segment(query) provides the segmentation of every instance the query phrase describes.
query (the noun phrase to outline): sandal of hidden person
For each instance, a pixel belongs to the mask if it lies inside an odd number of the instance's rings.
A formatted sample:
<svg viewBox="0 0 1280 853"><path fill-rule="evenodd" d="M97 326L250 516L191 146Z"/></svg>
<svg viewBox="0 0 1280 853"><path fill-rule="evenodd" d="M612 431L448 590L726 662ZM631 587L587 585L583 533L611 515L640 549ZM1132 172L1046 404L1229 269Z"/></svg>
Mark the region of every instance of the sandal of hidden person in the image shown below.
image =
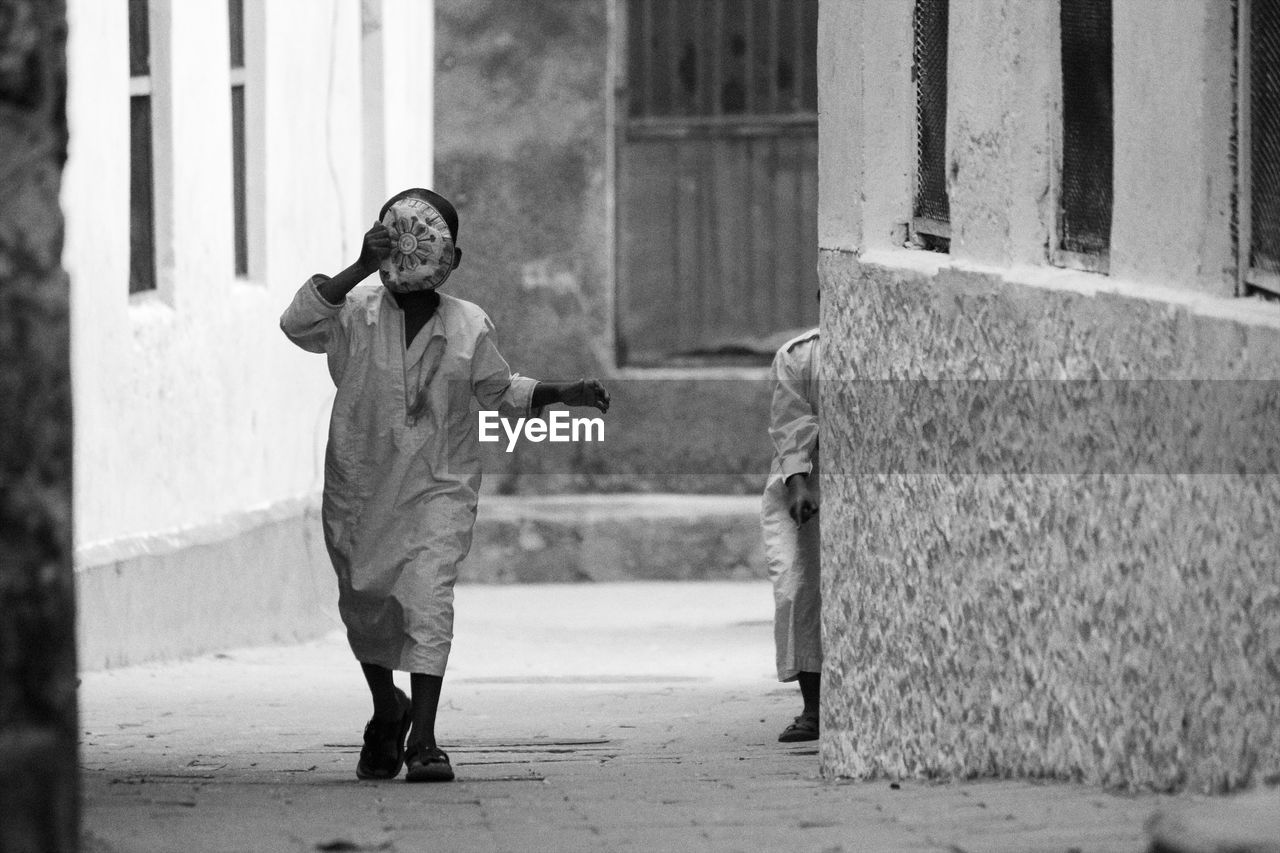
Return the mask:
<svg viewBox="0 0 1280 853"><path fill-rule="evenodd" d="M817 715L803 714L794 719L793 723L787 726L778 738L779 742L787 743L794 742L811 741L819 738L819 725Z"/></svg>
<svg viewBox="0 0 1280 853"><path fill-rule="evenodd" d="M455 776L447 753L437 747L426 749L411 745L406 756L406 782L445 782L454 780Z"/></svg>

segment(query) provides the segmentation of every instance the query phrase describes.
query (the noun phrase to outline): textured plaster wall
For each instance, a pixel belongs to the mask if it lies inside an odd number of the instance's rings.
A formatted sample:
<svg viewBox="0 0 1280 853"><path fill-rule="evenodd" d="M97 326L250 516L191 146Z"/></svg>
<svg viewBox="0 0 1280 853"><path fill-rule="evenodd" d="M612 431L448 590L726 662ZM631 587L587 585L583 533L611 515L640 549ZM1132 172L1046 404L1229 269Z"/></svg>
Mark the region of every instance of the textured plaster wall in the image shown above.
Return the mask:
<svg viewBox="0 0 1280 853"><path fill-rule="evenodd" d="M436 25L436 188L455 201L460 211L463 260L445 290L480 304L494 319L502 352L515 370L543 379L573 379L592 374L608 379L614 399L603 444L561 451L526 444L510 455L498 451L488 456L486 488L511 493L604 491L751 492L759 490L769 463L765 371L617 371L613 343L614 233L611 53L619 12L613 0L554 0L532 4L518 0L439 0Z"/></svg>
<svg viewBox="0 0 1280 853"><path fill-rule="evenodd" d="M858 403L855 386L837 381L824 385L824 576L824 770L839 776L1049 776L1133 787L1223 789L1261 781L1280 769L1280 475L999 473L1018 469L1019 450L1054 423L1007 421L1008 434L986 437L986 464L970 473L888 473L879 465L906 441L928 442L928 404L884 418ZM828 253L823 259L825 376L844 379L1175 378L1274 378L1280 376L1280 311L1250 323L1152 299L1046 288L987 272L909 270L889 256L860 264L847 254ZM1157 423L1130 423L1116 428L1169 436ZM1148 448L1178 471L1176 446Z"/></svg>
<svg viewBox="0 0 1280 853"><path fill-rule="evenodd" d="M1255 300L1235 300L1231 234L1231 11L1226 4L1195 0L1170 17L1150 2L1118 4L1115 13L1115 165L1110 277L1054 268L1060 63L1055 5L1004 0L952 0L950 24L947 163L952 235L949 255L896 248L910 209L911 144L901 159L882 151L885 131L915 112L909 62L909 4L837 3L822 6L827 31L820 45L824 110L820 180L824 356L824 706L823 769L832 775L1049 776L1131 787L1222 789L1242 786L1280 774L1280 478L1245 447L1223 449L1224 462L1268 473L1213 475L1183 463L1170 424L1155 410L1101 425L1071 408L1000 411L980 464L954 433L933 433L934 396L906 393L888 413L847 380L899 380L898 390L923 380L1280 379L1280 310ZM1025 451L1054 429L1094 436L1101 447L1133 440L1169 472L1123 466L1090 476L1080 467L1049 473L1023 465ZM953 470L893 468L888 462L926 451L972 463ZM1231 421L1210 394L1187 417Z"/></svg>
<svg viewBox="0 0 1280 853"><path fill-rule="evenodd" d="M0 210L0 449L0 851L74 850L78 837L76 660L71 546L71 403L67 281L59 260L64 225L57 197L66 150L65 85L65 8L61 2L0 0L0 172L4 176L5 200Z"/></svg>

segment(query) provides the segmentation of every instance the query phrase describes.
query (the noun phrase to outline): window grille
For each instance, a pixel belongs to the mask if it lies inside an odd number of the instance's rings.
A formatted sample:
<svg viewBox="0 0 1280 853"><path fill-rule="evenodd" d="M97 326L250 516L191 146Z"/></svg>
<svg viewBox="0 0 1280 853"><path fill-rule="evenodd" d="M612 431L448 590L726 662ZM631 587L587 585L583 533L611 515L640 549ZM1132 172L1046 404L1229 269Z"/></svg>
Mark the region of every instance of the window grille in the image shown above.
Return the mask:
<svg viewBox="0 0 1280 853"><path fill-rule="evenodd" d="M1061 0L1062 104L1062 147L1059 234L1062 251L1092 259L1091 268L1105 270L1110 238L1113 191L1112 174L1113 150L1112 21L1111 0Z"/></svg>
<svg viewBox="0 0 1280 853"><path fill-rule="evenodd" d="M1243 4L1244 43L1248 46L1246 102L1242 105L1247 129L1247 196L1248 212L1245 231L1247 255L1244 274L1246 290L1280 293L1280 4L1266 0Z"/></svg>
<svg viewBox="0 0 1280 853"><path fill-rule="evenodd" d="M157 289L155 239L155 219L152 94L149 0L128 0L128 23L130 90L130 251L129 290L130 294Z"/></svg>
<svg viewBox="0 0 1280 853"><path fill-rule="evenodd" d="M948 0L916 0L914 20L913 73L916 89L916 187L913 211L913 229L927 247L945 249L944 240L949 237L949 202L946 183L946 148Z"/></svg>
<svg viewBox="0 0 1280 853"><path fill-rule="evenodd" d="M230 36L230 57L233 205L234 267L237 277L245 277L249 274L245 132L245 51L244 0L228 0Z"/></svg>
<svg viewBox="0 0 1280 853"><path fill-rule="evenodd" d="M700 117L708 119L734 117L793 116L808 121L817 111L816 38L817 0L632 0L628 5L629 116L633 119L672 117Z"/></svg>

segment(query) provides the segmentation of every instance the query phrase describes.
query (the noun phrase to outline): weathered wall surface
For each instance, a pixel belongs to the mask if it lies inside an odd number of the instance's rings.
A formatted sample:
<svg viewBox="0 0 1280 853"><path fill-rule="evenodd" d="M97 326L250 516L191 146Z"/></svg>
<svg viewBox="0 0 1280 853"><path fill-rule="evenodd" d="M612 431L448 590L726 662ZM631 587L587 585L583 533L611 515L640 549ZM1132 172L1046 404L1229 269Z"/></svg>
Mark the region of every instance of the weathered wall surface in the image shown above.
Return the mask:
<svg viewBox="0 0 1280 853"><path fill-rule="evenodd" d="M1221 789L1256 782L1280 770L1280 475L1203 473L1179 445L1144 444L1156 466L1125 470L1123 457L1091 474L1082 457L1076 473L1026 472L1024 450L1070 425L1007 417L1003 433L980 436L982 457L966 446L936 448L959 472L901 463L903 446L931 441L928 423L940 420L928 397L896 396L892 415L859 401L854 379L1019 379L1274 378L1280 375L1280 317L1261 324L1205 315L1192 308L1115 295L1056 292L987 273L912 272L831 252L823 261L826 382L822 444L831 467L824 469L824 627L826 639L824 769L836 775L1049 776L1110 785ZM1175 439L1156 407L1147 423L1117 414L1116 434L1092 433L1099 446L1126 443L1129 432ZM1186 413L1212 423L1215 411Z"/></svg>
<svg viewBox="0 0 1280 853"><path fill-rule="evenodd" d="M488 455L486 489L511 493L594 491L758 492L768 467L767 388L763 370L709 371L617 371L613 342L614 234L611 106L611 0L557 0L532 4L516 0L440 0L436 8L436 188L458 204L464 264L452 276L445 290L483 306L497 325L500 348L514 369L542 379L573 379L590 374L609 379L613 399L604 444L560 452L545 445L523 445L510 455L497 451Z"/></svg>
<svg viewBox="0 0 1280 853"><path fill-rule="evenodd" d="M78 842L78 803L76 671L71 532L71 397L67 278L59 265L64 224L57 199L66 149L65 82L66 7L60 2L3 1L0 11L0 175L4 175L4 203L0 211L0 432L0 667L0 850L16 851L75 850Z"/></svg>
<svg viewBox="0 0 1280 853"><path fill-rule="evenodd" d="M1280 483L1275 454L1280 308L1233 296L1230 7L1198 0L1153 24L1153 3L1117 5L1114 25L1115 171L1109 277L1053 267L1061 96L1056 5L1002 0L953 0L950 6L947 166L952 238L948 255L900 248L911 209L912 136L899 146L884 143L915 110L910 73L910 4L835 2L822 6L824 119L820 189L824 356L824 672L822 765L829 775L1049 776L1131 787L1222 789L1254 784L1280 771ZM1142 393L1170 393L1177 405L1145 405Z"/></svg>

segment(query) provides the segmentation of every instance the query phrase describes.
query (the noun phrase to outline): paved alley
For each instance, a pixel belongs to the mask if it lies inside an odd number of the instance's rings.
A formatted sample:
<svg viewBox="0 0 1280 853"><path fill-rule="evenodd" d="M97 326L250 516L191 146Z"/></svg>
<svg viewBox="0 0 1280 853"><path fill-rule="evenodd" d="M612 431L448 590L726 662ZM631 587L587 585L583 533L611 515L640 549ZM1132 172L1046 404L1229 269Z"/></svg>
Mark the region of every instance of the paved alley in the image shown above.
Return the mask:
<svg viewBox="0 0 1280 853"><path fill-rule="evenodd" d="M994 781L954 784L825 781L819 777L816 743L784 747L775 736L798 710L798 691L772 680L771 592L764 581L458 587L456 636L438 727L442 746L451 753L459 781L440 785L358 782L353 771L369 706L362 679L340 632L294 647L244 649L175 664L142 666L84 675L81 692L85 849L94 853L161 851L827 851L1142 851L1145 847L1144 823L1169 798L1119 795L1073 785Z"/></svg>

